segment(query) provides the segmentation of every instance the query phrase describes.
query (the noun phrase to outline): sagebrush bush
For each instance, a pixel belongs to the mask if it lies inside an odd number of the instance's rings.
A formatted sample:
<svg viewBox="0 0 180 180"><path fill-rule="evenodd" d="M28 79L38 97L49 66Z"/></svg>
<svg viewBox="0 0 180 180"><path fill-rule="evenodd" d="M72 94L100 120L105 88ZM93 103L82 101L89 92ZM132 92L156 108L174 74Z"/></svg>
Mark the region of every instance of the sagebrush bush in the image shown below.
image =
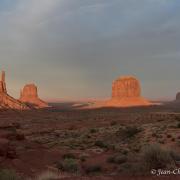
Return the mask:
<svg viewBox="0 0 180 180"><path fill-rule="evenodd" d="M86 166L85 170L87 174L96 173L98 173L102 171L102 169L100 165L92 165L87 167Z"/></svg>
<svg viewBox="0 0 180 180"><path fill-rule="evenodd" d="M117 125L117 122L115 121L113 121L109 124L112 126L113 126Z"/></svg>
<svg viewBox="0 0 180 180"><path fill-rule="evenodd" d="M136 136L139 132L143 131L141 129L135 126L127 126L126 128L122 128L118 130L117 134L123 137L124 138L131 138L135 137L135 134Z"/></svg>
<svg viewBox="0 0 180 180"><path fill-rule="evenodd" d="M119 154L119 155L110 156L107 160L108 163L121 164L126 162L127 161L127 157L124 155Z"/></svg>
<svg viewBox="0 0 180 180"><path fill-rule="evenodd" d="M37 176L34 180L53 180L61 178L60 177L57 173L49 171L45 171L47 172L44 172Z"/></svg>
<svg viewBox="0 0 180 180"><path fill-rule="evenodd" d="M142 160L141 158L143 168L146 170L156 169L165 168L170 168L175 167L175 161L174 156L176 155L173 155L172 151L168 150L166 150L162 148L158 145L156 144L152 144L154 145L150 145L146 147L145 147L142 153Z"/></svg>
<svg viewBox="0 0 180 180"><path fill-rule="evenodd" d="M95 141L94 145L99 147L102 148L108 148L108 145L104 142L100 140L96 140L98 141Z"/></svg>
<svg viewBox="0 0 180 180"><path fill-rule="evenodd" d="M126 137L130 138L133 137L140 132L141 132L141 129L135 126L128 126L130 127L126 127L125 131L124 129L124 135L125 133Z"/></svg>
<svg viewBox="0 0 180 180"><path fill-rule="evenodd" d="M70 153L67 153L63 155L63 159L76 159L76 156L74 154Z"/></svg>
<svg viewBox="0 0 180 180"><path fill-rule="evenodd" d="M64 160L57 163L57 168L63 171L74 173L78 171L79 167L78 169L78 165L77 160L69 158L68 158L64 159Z"/></svg>
<svg viewBox="0 0 180 180"><path fill-rule="evenodd" d="M90 133L94 133L98 132L98 130L94 128L92 128L91 130L90 128Z"/></svg>
<svg viewBox="0 0 180 180"><path fill-rule="evenodd" d="M0 170L0 180L22 180L15 172L11 170L3 169L4 170Z"/></svg>
<svg viewBox="0 0 180 180"><path fill-rule="evenodd" d="M180 128L180 121L177 125L177 128Z"/></svg>

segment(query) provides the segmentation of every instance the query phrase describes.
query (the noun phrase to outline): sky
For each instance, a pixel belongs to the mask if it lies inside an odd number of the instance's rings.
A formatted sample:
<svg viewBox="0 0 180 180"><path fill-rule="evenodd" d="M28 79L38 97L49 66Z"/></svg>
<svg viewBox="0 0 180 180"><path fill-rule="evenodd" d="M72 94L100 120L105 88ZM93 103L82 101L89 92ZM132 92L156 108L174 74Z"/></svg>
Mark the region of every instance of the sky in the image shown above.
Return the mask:
<svg viewBox="0 0 180 180"><path fill-rule="evenodd" d="M20 90L26 83L34 83L38 86L40 96L46 100L73 99L109 98L111 95L111 85L113 80L123 75L135 75L141 82L143 96L152 99L173 99L180 88L180 0L0 0L0 68L6 71L6 80L8 92L18 99Z"/></svg>

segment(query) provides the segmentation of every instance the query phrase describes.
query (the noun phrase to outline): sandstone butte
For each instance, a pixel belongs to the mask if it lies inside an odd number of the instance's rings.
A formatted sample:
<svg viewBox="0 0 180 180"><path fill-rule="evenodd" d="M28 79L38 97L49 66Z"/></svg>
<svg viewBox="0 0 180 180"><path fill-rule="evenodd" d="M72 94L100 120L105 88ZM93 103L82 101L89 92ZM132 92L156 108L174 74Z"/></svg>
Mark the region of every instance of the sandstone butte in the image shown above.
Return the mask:
<svg viewBox="0 0 180 180"><path fill-rule="evenodd" d="M8 108L6 109L11 109L26 110L30 108L25 104L23 103L18 100L17 100L10 96L7 92L5 78L5 73L6 72L2 71L0 81L0 107L1 109Z"/></svg>
<svg viewBox="0 0 180 180"><path fill-rule="evenodd" d="M38 93L37 86L33 84L27 84L27 86L26 84L21 92L20 97L20 101L24 103L25 103L31 107L31 106L37 108L44 108L49 107L47 103L42 100L38 97Z"/></svg>
<svg viewBox="0 0 180 180"><path fill-rule="evenodd" d="M180 93L179 91L176 95L176 101L180 101Z"/></svg>
<svg viewBox="0 0 180 180"><path fill-rule="evenodd" d="M137 106L146 106L151 104L150 102L141 96L141 90L140 83L135 77L131 76L122 76L113 82L112 87L112 99L106 102L106 106L115 106L120 107Z"/></svg>

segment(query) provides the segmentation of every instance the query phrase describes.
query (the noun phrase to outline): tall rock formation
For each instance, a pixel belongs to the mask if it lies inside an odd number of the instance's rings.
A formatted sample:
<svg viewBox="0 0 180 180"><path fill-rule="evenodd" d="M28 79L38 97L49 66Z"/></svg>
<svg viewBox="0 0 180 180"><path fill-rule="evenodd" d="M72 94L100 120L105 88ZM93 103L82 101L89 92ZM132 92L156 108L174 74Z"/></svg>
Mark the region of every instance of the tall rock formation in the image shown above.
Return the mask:
<svg viewBox="0 0 180 180"><path fill-rule="evenodd" d="M179 101L180 103L180 93L179 91L176 95L176 101Z"/></svg>
<svg viewBox="0 0 180 180"><path fill-rule="evenodd" d="M25 103L36 108L44 108L48 107L48 104L42 100L38 97L38 93L37 86L36 86L33 84L27 84L27 86L26 84L21 92L20 99L20 101Z"/></svg>
<svg viewBox="0 0 180 180"><path fill-rule="evenodd" d="M16 109L20 110L24 110L29 109L28 106L21 102L15 99L9 95L8 94L6 88L5 76L5 72L3 70L2 72L0 82L0 108Z"/></svg>
<svg viewBox="0 0 180 180"><path fill-rule="evenodd" d="M126 97L127 98L136 97L140 97L141 94L141 90L139 81L135 78L131 76L124 76L122 77L121 77L113 82L112 89L112 99L118 100L122 100L121 99Z"/></svg>
<svg viewBox="0 0 180 180"><path fill-rule="evenodd" d="M113 82L112 89L112 96L111 100L106 103L110 106L131 106L139 106L150 105L150 102L145 99L142 97L141 96L141 89L139 81L134 77L132 76L122 76Z"/></svg>

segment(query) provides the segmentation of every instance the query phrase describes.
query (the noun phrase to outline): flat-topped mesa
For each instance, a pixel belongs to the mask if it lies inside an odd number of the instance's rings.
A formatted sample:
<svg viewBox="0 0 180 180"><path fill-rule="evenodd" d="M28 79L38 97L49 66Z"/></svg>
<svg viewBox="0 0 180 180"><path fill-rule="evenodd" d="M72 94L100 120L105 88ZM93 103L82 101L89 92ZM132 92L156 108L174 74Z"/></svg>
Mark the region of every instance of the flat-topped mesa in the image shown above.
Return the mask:
<svg viewBox="0 0 180 180"><path fill-rule="evenodd" d="M20 101L32 106L36 108L44 108L48 107L48 104L42 100L38 97L38 93L37 86L33 84L27 84L27 86L26 84L21 92L20 99Z"/></svg>
<svg viewBox="0 0 180 180"><path fill-rule="evenodd" d="M23 103L15 99L9 95L8 94L6 88L5 77L5 73L3 70L1 75L0 82L0 108L10 109L25 110L29 109L30 108Z"/></svg>
<svg viewBox="0 0 180 180"><path fill-rule="evenodd" d="M141 90L139 81L134 77L130 76L123 76L119 78L113 82L112 89L112 99L116 99L116 100L120 99L119 100L125 97L140 97L141 95Z"/></svg>
<svg viewBox="0 0 180 180"><path fill-rule="evenodd" d="M113 82L112 87L112 97L110 101L108 101L108 105L113 106L139 106L150 105L150 102L145 99L142 97L141 96L141 90L140 83L135 77L131 76L122 76Z"/></svg>

